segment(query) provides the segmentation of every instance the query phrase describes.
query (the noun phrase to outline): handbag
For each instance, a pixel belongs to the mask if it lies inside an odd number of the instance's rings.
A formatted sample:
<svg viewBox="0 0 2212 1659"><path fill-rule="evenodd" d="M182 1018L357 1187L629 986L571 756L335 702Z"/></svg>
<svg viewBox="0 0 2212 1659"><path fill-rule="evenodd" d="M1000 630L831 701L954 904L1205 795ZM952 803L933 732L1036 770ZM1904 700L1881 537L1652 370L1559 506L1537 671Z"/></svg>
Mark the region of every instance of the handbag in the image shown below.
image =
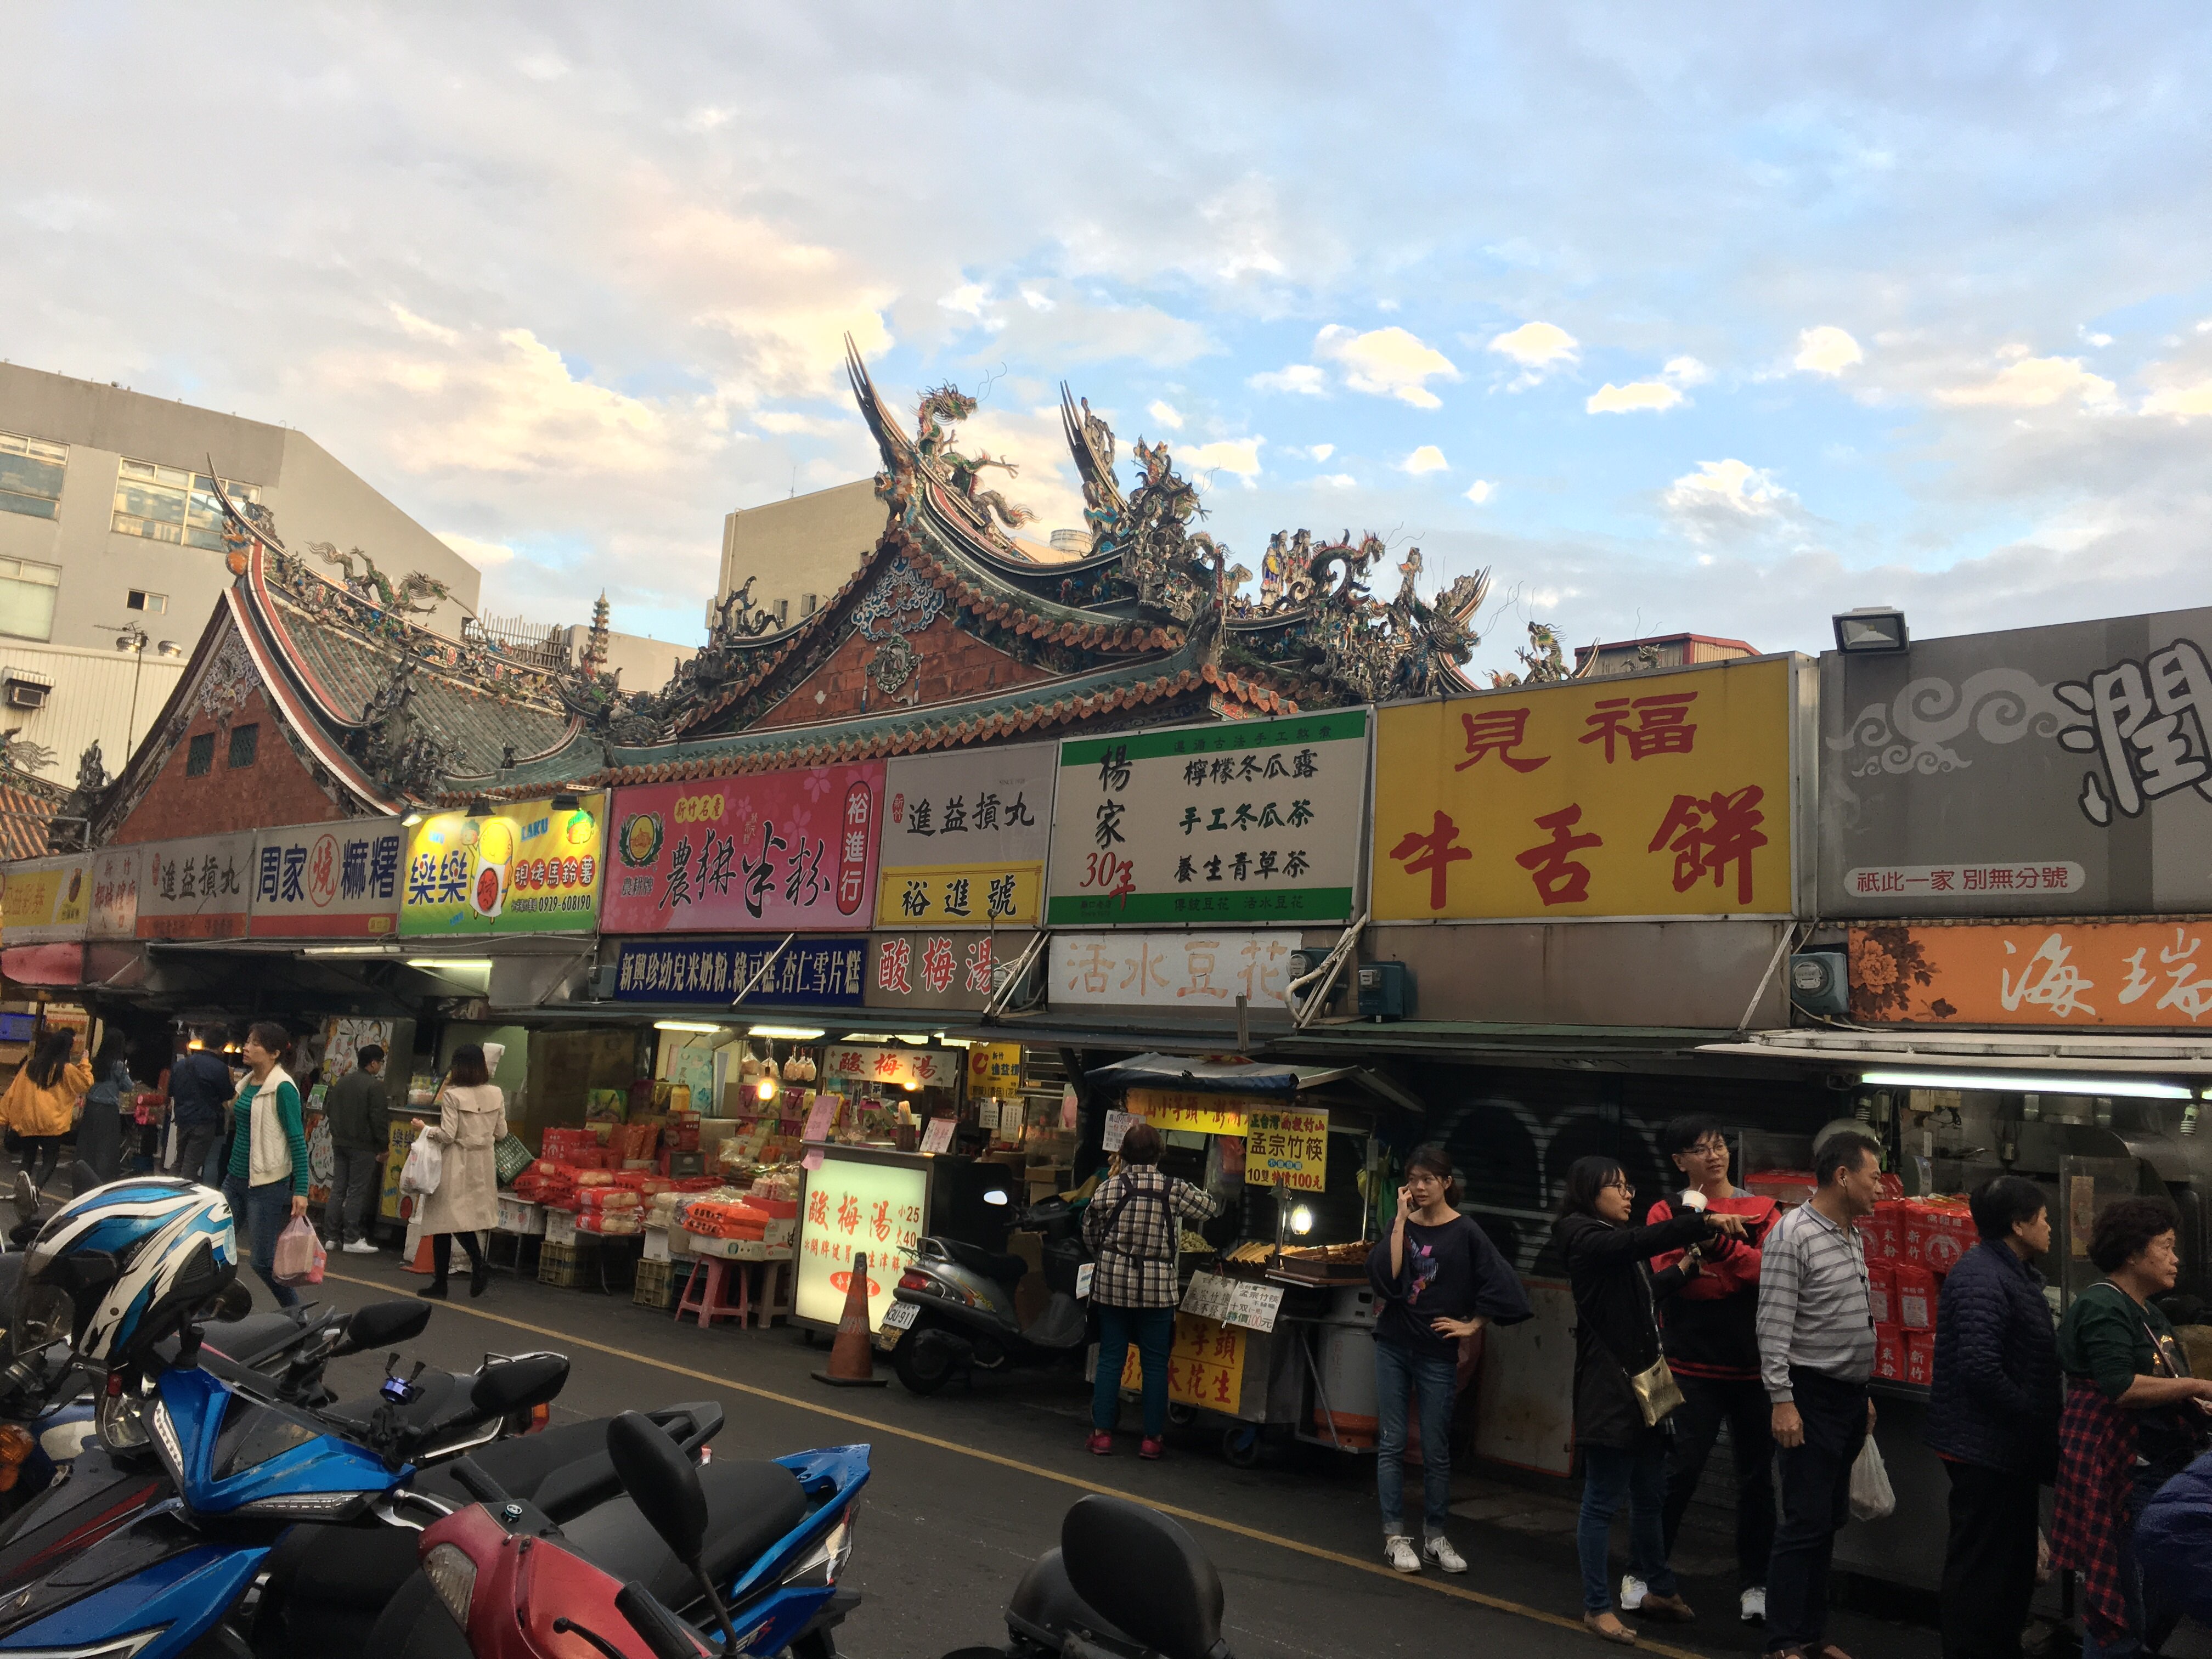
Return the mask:
<svg viewBox="0 0 2212 1659"><path fill-rule="evenodd" d="M1648 1369L1628 1375L1628 1381L1647 1427L1655 1427L1686 1401L1662 1354Z"/></svg>

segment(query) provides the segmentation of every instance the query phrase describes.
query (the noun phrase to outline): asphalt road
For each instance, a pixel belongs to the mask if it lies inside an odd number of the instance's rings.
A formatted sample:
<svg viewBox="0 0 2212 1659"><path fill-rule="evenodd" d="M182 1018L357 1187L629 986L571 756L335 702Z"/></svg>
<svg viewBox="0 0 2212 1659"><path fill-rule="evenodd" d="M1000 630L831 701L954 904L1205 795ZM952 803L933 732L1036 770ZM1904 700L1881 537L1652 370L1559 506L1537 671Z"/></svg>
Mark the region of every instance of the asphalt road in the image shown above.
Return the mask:
<svg viewBox="0 0 2212 1659"><path fill-rule="evenodd" d="M1156 1464L1137 1460L1132 1437L1111 1460L1086 1454L1087 1392L1073 1372L1020 1374L921 1401L900 1389L835 1389L810 1378L828 1355L792 1330L702 1332L616 1296L552 1288L499 1274L483 1298L471 1301L463 1278L410 1354L453 1369L474 1366L486 1352L551 1347L570 1354L574 1370L556 1410L562 1420L702 1398L720 1399L728 1414L717 1455L764 1458L818 1444L868 1443L873 1467L846 1580L866 1598L841 1633L841 1648L856 1659L927 1659L965 1645L1004 1641L1003 1604L1027 1565L1055 1543L1065 1510L1085 1491L1109 1491L1169 1510L1189 1528L1218 1567L1226 1590L1226 1638L1238 1659L1311 1659L1501 1649L1530 1656L1589 1655L1600 1645L1581 1628L1571 1535L1559 1529L1566 1505L1552 1499L1548 1521L1462 1522L1454 1536L1473 1566L1466 1577L1400 1577L1382 1565L1370 1464L1333 1451L1297 1446L1283 1461L1239 1472L1218 1457L1213 1436L1193 1433ZM1673 1655L1757 1653L1763 1632L1736 1620L1733 1585L1723 1577L1689 1576L1684 1593L1705 1613L1695 1625L1649 1627L1644 1650ZM378 1257L332 1255L325 1293L344 1307L420 1287L388 1252ZM1858 1659L1934 1656L1939 1646L1931 1631L1838 1613L1830 1635ZM348 1369L380 1375L382 1362L358 1358ZM1626 1535L1617 1524L1615 1575Z"/></svg>

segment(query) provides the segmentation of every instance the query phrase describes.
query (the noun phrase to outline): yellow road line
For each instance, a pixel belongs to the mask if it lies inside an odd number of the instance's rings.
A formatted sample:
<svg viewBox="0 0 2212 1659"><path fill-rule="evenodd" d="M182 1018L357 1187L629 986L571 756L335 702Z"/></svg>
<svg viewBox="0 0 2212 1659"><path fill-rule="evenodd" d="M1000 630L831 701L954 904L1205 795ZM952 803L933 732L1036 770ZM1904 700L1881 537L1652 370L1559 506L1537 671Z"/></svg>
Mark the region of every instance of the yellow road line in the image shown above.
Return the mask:
<svg viewBox="0 0 2212 1659"><path fill-rule="evenodd" d="M447 1310L656 1369L818 1416L975 1459L1082 1491L1122 1498L1182 1520L1534 1621L1579 1632L1585 1631L1582 1620L1441 1581L1431 1575L1403 1575L1386 1565L1168 1503L1146 1494L1111 1487L1002 1455L714 1374L628 1351L556 1328L540 1326L457 1302L448 1302ZM1707 1659L1707 1656L1639 1638L1636 1649L1670 1659ZM326 1270L324 1278L383 1291L393 1286Z"/></svg>

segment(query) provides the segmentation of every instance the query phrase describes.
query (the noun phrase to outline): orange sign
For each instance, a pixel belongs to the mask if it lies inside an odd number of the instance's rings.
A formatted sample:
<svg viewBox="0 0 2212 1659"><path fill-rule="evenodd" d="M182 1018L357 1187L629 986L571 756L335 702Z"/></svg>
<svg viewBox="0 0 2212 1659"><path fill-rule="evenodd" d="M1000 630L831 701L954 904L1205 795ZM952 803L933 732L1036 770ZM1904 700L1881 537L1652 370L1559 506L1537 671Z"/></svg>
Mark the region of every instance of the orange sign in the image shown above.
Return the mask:
<svg viewBox="0 0 2212 1659"><path fill-rule="evenodd" d="M1240 1407L1243 1377L1246 1331L1210 1320L1177 1312L1169 1365L1170 1401L1234 1413ZM1125 1391L1136 1392L1141 1389L1140 1357L1133 1342L1126 1354L1121 1385Z"/></svg>
<svg viewBox="0 0 2212 1659"><path fill-rule="evenodd" d="M1853 927L1849 939L1850 1011L1860 1021L1939 1024L2193 1028L2212 1015L2212 925L2166 923L2064 924Z"/></svg>

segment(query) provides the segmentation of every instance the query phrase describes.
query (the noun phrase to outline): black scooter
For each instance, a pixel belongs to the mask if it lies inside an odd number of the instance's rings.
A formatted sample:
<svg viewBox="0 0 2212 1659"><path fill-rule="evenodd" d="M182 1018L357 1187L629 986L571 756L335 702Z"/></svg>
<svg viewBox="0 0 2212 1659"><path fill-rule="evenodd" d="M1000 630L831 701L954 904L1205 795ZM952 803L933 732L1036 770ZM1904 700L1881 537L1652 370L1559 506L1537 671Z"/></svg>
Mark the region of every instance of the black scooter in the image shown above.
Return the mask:
<svg viewBox="0 0 2212 1659"><path fill-rule="evenodd" d="M939 1236L921 1239L915 1260L902 1272L878 1342L890 1349L895 1372L908 1391L933 1395L953 1376L1041 1363L1085 1351L1090 1338L1089 1314L1076 1295L1088 1256L1080 1239L1080 1212L1056 1198L1032 1206L1020 1218L1021 1224L1044 1236L1042 1271L1051 1299L1037 1318L1024 1327L1016 1309L1015 1290L1028 1273L1025 1260Z"/></svg>

